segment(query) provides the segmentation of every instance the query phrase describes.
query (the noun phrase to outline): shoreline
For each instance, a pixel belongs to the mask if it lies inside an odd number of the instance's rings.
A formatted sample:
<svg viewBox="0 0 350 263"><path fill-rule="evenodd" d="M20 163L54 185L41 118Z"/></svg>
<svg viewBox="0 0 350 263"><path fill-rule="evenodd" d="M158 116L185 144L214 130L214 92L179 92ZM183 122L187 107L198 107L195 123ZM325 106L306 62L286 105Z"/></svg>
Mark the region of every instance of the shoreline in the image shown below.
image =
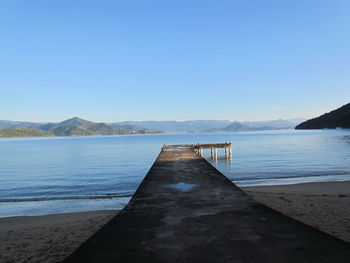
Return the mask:
<svg viewBox="0 0 350 263"><path fill-rule="evenodd" d="M100 135L58 135L40 136L18 136L4 137L0 137L0 139L22 139L41 138L71 138L84 137L82 138L91 137L108 137L117 136L144 135L155 135L166 134L164 133L126 133L124 134L118 134Z"/></svg>
<svg viewBox="0 0 350 263"><path fill-rule="evenodd" d="M338 238L346 242L350 242L350 181L331 181L327 182L312 182L295 184L245 187L240 188L257 201L271 208L297 220Z"/></svg>
<svg viewBox="0 0 350 263"><path fill-rule="evenodd" d="M244 189L248 191L259 192L263 192L276 193L280 192L287 193L297 193L301 194L306 192L309 194L324 194L324 192L328 192L326 194L333 194L337 193L341 191L348 193L350 193L350 189L348 189L348 183L350 183L349 178L344 180L321 181L307 182L301 182L281 184L256 185L250 186L239 186L242 190ZM331 188L327 188L326 185L331 185ZM337 188L333 187L337 184Z"/></svg>
<svg viewBox="0 0 350 263"><path fill-rule="evenodd" d="M92 211L54 214L35 216L17 216L0 218L0 262L59 262L70 254L95 232L117 214L119 210L96 210ZM242 190L259 202L297 220L321 230L346 242L350 242L350 181L335 181L331 182L320 182L280 185L258 186L241 187Z"/></svg>

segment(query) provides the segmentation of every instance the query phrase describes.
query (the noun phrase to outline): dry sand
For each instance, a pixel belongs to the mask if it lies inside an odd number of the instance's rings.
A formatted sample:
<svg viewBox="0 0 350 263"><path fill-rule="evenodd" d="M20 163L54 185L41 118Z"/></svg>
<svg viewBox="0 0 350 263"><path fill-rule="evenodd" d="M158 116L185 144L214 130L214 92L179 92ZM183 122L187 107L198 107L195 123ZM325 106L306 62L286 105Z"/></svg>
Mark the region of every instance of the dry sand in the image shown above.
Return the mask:
<svg viewBox="0 0 350 263"><path fill-rule="evenodd" d="M342 182L330 182L308 183L289 185L247 187L241 188L259 202L297 220L312 226L320 230L350 243L350 181L344 181Z"/></svg>
<svg viewBox="0 0 350 263"><path fill-rule="evenodd" d="M27 216L0 218L0 263L11 262L17 263L24 262L58 262L62 260L71 253L83 242L114 216L118 212L115 210L96 211L37 216Z"/></svg>

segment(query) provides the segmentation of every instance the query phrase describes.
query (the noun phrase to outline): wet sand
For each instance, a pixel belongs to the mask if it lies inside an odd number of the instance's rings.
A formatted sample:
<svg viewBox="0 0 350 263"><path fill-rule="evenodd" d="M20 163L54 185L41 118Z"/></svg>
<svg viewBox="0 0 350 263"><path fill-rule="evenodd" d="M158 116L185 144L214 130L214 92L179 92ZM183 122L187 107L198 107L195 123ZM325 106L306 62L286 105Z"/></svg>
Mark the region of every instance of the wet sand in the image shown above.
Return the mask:
<svg viewBox="0 0 350 263"><path fill-rule="evenodd" d="M344 181L342 182L330 182L308 183L289 185L264 186L250 187L241 188L257 201L297 220L312 226L320 230L350 243L350 181Z"/></svg>
<svg viewBox="0 0 350 263"><path fill-rule="evenodd" d="M0 263L11 262L17 263L24 262L58 262L62 260L77 248L83 242L95 232L103 225L109 221L113 216L117 214L117 210L107 210L103 211L95 211L72 213L38 216L27 216L0 218Z"/></svg>

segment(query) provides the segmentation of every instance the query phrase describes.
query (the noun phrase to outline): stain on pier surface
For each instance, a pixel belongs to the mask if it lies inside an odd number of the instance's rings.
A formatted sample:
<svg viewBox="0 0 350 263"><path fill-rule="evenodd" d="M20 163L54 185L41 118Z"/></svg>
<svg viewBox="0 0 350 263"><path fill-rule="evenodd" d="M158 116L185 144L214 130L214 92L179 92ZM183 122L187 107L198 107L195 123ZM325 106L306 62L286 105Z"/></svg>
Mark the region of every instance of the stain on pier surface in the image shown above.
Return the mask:
<svg viewBox="0 0 350 263"><path fill-rule="evenodd" d="M184 191L188 191L192 189L192 188L196 186L195 184L192 184L181 182L178 183L169 185L166 186L169 187L179 190Z"/></svg>
<svg viewBox="0 0 350 263"><path fill-rule="evenodd" d="M350 245L308 226L294 220L258 203L248 196L206 161L191 150L182 149L175 151L162 151L129 203L122 211L96 233L71 255L64 262L214 262L281 262L285 263L292 262L350 262ZM184 190L180 188L191 185ZM170 186L181 186L177 189Z"/></svg>

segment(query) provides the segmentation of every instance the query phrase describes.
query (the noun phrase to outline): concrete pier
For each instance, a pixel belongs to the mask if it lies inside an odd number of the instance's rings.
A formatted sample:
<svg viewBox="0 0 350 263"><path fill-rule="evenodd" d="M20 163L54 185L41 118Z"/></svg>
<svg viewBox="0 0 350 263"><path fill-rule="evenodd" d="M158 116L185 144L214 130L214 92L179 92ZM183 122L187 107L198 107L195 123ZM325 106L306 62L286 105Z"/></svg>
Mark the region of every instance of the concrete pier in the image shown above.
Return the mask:
<svg viewBox="0 0 350 263"><path fill-rule="evenodd" d="M248 196L192 149L188 147L164 148L139 187L127 206L74 252L63 262L134 262L166 262L257 263L265 262L292 263L328 262L333 263L350 262L350 245L315 229L292 219L258 203Z"/></svg>

